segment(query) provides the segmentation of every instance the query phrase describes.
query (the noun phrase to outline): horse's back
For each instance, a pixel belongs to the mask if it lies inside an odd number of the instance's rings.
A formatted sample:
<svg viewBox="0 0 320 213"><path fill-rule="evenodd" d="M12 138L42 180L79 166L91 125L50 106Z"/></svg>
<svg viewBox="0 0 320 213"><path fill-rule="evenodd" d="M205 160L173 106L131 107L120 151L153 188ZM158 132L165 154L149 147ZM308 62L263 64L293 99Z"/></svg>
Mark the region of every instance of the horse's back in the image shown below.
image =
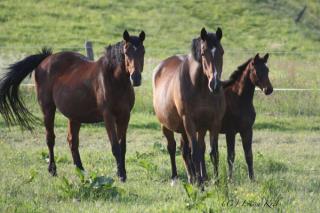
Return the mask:
<svg viewBox="0 0 320 213"><path fill-rule="evenodd" d="M154 108L156 115L161 123L169 129L173 131L180 132L182 127L182 122L178 112L177 105L177 96L179 92L179 81L179 69L186 57L184 56L173 56L168 58L163 61L155 68L153 76L153 102Z"/></svg>
<svg viewBox="0 0 320 213"><path fill-rule="evenodd" d="M167 82L171 80L173 76L179 72L179 67L185 59L185 56L172 56L164 60L154 69L153 78L153 86L156 87L157 87L158 82Z"/></svg>
<svg viewBox="0 0 320 213"><path fill-rule="evenodd" d="M99 62L94 62L89 60L84 56L80 54L72 52L60 52L48 57L40 64L36 70L35 77L37 87L38 97L44 104L49 103L54 103L59 110L67 117L87 123L99 121L101 120L101 115L98 108L96 93L98 87L99 73Z"/></svg>
<svg viewBox="0 0 320 213"><path fill-rule="evenodd" d="M61 52L53 54L52 55L48 57L41 63L36 71L37 72L45 71L45 72L51 76L58 75L66 74L71 72L71 70L80 72L85 69L89 69L87 68L91 66L96 62L91 61L86 57L85 56L75 52ZM82 69L79 68L81 67Z"/></svg>

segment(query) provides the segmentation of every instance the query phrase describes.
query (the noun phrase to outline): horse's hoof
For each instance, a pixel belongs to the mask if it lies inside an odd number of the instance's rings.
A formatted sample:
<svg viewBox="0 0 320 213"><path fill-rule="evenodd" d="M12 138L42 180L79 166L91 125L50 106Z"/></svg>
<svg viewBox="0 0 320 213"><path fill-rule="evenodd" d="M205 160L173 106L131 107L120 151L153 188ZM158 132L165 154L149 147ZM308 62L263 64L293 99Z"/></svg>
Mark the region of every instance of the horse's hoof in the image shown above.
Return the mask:
<svg viewBox="0 0 320 213"><path fill-rule="evenodd" d="M119 178L120 182L125 183L127 178L125 177L127 176L119 176Z"/></svg>
<svg viewBox="0 0 320 213"><path fill-rule="evenodd" d="M228 176L230 177L228 177L228 182L231 183L233 183L234 182L233 177Z"/></svg>
<svg viewBox="0 0 320 213"><path fill-rule="evenodd" d="M77 169L78 169L83 172L85 172L85 170L82 165L75 165Z"/></svg>
<svg viewBox="0 0 320 213"><path fill-rule="evenodd" d="M53 176L57 176L56 168L55 164L52 164L48 166L48 170L51 175Z"/></svg>
<svg viewBox="0 0 320 213"><path fill-rule="evenodd" d="M197 178L196 185L201 188L203 187L204 183L205 182L201 179L203 178Z"/></svg>
<svg viewBox="0 0 320 213"><path fill-rule="evenodd" d="M257 182L256 181L255 177L249 177L251 182L253 183Z"/></svg>
<svg viewBox="0 0 320 213"><path fill-rule="evenodd" d="M199 187L200 191L203 192L205 191L205 187L204 184L200 184Z"/></svg>
<svg viewBox="0 0 320 213"><path fill-rule="evenodd" d="M79 171L82 175L87 176L88 174L88 173L82 166L82 169L76 166L76 169L79 169Z"/></svg>
<svg viewBox="0 0 320 213"><path fill-rule="evenodd" d="M178 178L176 177L174 178L172 178L171 181L170 185L172 186L172 187L176 185L178 181Z"/></svg>
<svg viewBox="0 0 320 213"><path fill-rule="evenodd" d="M219 178L215 177L212 181L212 182L214 185L218 185L219 183Z"/></svg>
<svg viewBox="0 0 320 213"><path fill-rule="evenodd" d="M208 176L206 175L202 177L203 182L204 182L208 181Z"/></svg>
<svg viewBox="0 0 320 213"><path fill-rule="evenodd" d="M194 184L195 182L195 178L192 176L188 176L188 183L190 184Z"/></svg>

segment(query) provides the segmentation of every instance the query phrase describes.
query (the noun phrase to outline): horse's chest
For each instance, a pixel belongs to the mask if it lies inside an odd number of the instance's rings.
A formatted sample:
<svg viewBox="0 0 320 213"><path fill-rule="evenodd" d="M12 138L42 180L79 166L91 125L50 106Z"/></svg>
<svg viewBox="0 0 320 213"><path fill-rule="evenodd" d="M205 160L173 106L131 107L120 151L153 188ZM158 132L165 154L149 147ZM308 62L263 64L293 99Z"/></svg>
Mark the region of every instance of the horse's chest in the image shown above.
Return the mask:
<svg viewBox="0 0 320 213"><path fill-rule="evenodd" d="M194 108L194 116L197 117L203 118L205 120L209 119L215 115L215 113L213 109L212 110L212 106L210 107L209 105L205 105L197 104Z"/></svg>
<svg viewBox="0 0 320 213"><path fill-rule="evenodd" d="M193 119L198 127L199 128L205 127L206 128L210 128L215 120L219 119L219 110L214 109L214 103L207 102L203 103L199 103L198 101L193 107L193 111L192 115Z"/></svg>
<svg viewBox="0 0 320 213"><path fill-rule="evenodd" d="M131 111L134 105L135 97L133 92L132 91L128 91L126 92L116 93L111 95L106 98L107 105L110 106L111 109L114 113L119 114L126 113Z"/></svg>
<svg viewBox="0 0 320 213"><path fill-rule="evenodd" d="M253 125L255 120L255 112L250 110L243 110L233 111L227 110L223 119L222 126L222 131L223 133L228 132L239 132L247 129L252 128Z"/></svg>

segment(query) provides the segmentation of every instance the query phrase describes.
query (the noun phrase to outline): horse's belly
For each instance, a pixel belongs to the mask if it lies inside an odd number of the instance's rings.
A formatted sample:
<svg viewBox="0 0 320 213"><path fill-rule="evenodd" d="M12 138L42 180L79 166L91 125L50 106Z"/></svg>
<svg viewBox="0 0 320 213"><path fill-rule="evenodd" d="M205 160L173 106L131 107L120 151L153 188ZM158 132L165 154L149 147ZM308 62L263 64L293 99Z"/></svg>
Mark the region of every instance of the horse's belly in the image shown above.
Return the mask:
<svg viewBox="0 0 320 213"><path fill-rule="evenodd" d="M183 130L183 123L181 118L178 113L173 101L166 100L164 96L158 95L159 96L154 96L154 107L155 113L158 119L162 125L171 130L177 132L181 133Z"/></svg>
<svg viewBox="0 0 320 213"><path fill-rule="evenodd" d="M90 123L101 122L103 119L100 111L98 108L95 96L87 90L83 90L79 89L75 90L61 89L57 89L53 94L54 101L59 111L65 116L70 119L78 121L82 123Z"/></svg>

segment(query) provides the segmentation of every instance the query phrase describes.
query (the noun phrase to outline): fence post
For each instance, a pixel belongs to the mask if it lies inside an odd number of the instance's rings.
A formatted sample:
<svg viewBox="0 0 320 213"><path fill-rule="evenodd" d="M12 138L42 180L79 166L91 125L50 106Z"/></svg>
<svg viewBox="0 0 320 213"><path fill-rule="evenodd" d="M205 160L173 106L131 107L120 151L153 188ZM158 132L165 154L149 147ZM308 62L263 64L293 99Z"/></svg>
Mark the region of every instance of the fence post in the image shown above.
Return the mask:
<svg viewBox="0 0 320 213"><path fill-rule="evenodd" d="M86 41L85 43L85 47L87 56L90 60L94 60L94 55L93 51L92 42L90 41Z"/></svg>
<svg viewBox="0 0 320 213"><path fill-rule="evenodd" d="M298 23L304 14L307 8L307 5L305 5L303 9L300 11L295 20L295 23Z"/></svg>

